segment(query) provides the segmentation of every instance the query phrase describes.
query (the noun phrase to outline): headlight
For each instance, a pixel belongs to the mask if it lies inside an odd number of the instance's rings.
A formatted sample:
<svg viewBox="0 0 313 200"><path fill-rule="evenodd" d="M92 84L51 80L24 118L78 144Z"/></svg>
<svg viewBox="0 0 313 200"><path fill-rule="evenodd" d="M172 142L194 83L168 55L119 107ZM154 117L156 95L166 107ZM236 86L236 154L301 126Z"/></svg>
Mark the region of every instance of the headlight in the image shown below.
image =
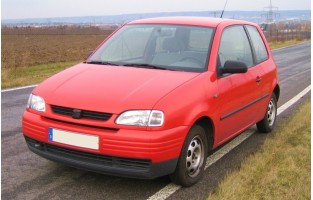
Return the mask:
<svg viewBox="0 0 313 200"><path fill-rule="evenodd" d="M127 111L123 113L117 118L116 123L122 125L144 126L162 126L164 121L164 115L162 111L156 110L130 110L132 111Z"/></svg>
<svg viewBox="0 0 313 200"><path fill-rule="evenodd" d="M31 94L28 100L27 107L28 108L41 112L45 112L45 102L43 98L35 95Z"/></svg>

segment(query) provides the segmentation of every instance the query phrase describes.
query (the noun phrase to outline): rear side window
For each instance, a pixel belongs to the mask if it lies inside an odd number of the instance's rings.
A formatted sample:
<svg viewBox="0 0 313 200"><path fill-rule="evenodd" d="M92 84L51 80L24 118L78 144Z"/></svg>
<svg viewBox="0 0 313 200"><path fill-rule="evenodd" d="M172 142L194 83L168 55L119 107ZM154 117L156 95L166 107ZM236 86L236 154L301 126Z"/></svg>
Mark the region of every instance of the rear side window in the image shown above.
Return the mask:
<svg viewBox="0 0 313 200"><path fill-rule="evenodd" d="M246 33L243 26L234 26L227 28L223 31L221 39L220 44L218 55L218 67L223 67L226 61L230 60L231 61L239 61L244 63L249 67L253 66L253 58L251 49L249 41Z"/></svg>
<svg viewBox="0 0 313 200"><path fill-rule="evenodd" d="M246 26L247 29L251 39L253 47L255 51L255 54L257 63L263 62L264 61L268 59L268 56L266 48L264 43L256 27L250 26Z"/></svg>

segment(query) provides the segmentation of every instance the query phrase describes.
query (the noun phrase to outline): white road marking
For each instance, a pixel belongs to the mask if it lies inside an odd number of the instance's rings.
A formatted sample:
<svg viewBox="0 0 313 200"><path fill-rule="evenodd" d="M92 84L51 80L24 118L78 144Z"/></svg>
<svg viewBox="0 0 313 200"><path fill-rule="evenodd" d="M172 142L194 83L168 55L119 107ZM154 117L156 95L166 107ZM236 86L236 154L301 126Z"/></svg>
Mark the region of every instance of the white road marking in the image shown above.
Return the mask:
<svg viewBox="0 0 313 200"><path fill-rule="evenodd" d="M148 200L164 200L181 188L182 187L173 183L170 183L164 187L156 193L148 198Z"/></svg>
<svg viewBox="0 0 313 200"><path fill-rule="evenodd" d="M281 114L283 112L287 109L292 105L302 98L305 95L311 90L311 85L310 85L301 92L295 96L287 102L278 108L277 113L277 115Z"/></svg>
<svg viewBox="0 0 313 200"><path fill-rule="evenodd" d="M206 162L205 169L205 170L220 159L221 158L228 153L237 146L249 137L254 133L254 130L251 130L249 129L238 136L233 140L214 153L208 157Z"/></svg>
<svg viewBox="0 0 313 200"><path fill-rule="evenodd" d="M208 157L206 162L205 169L206 169L210 166L216 162L248 138L254 133L254 131L249 129L249 130L244 132L238 136L233 140L214 153ZM173 183L170 183L164 187L160 190L148 198L148 200L164 200L181 188L182 187ZM277 109L277 116L279 115L299 100L308 93L311 89L311 85L310 85L302 91Z"/></svg>
<svg viewBox="0 0 313 200"><path fill-rule="evenodd" d="M18 90L29 88L38 86L36 85L28 85L30 86L25 86L12 88L1 90L1 92L6 92Z"/></svg>

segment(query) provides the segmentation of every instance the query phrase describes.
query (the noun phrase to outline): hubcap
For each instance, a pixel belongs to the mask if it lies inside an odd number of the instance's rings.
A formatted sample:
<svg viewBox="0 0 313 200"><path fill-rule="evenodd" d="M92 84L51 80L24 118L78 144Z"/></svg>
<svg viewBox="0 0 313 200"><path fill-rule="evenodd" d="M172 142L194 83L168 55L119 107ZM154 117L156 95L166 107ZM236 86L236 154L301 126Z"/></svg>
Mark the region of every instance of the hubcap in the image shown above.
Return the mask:
<svg viewBox="0 0 313 200"><path fill-rule="evenodd" d="M200 137L199 136L195 136L191 141L188 148L187 153L186 162L186 166L188 173L189 177L193 177L197 176L200 170L200 167L203 165L204 155L203 143Z"/></svg>
<svg viewBox="0 0 313 200"><path fill-rule="evenodd" d="M273 126L275 119L276 115L276 111L275 104L272 98L269 103L267 113L267 117L269 125L269 126Z"/></svg>

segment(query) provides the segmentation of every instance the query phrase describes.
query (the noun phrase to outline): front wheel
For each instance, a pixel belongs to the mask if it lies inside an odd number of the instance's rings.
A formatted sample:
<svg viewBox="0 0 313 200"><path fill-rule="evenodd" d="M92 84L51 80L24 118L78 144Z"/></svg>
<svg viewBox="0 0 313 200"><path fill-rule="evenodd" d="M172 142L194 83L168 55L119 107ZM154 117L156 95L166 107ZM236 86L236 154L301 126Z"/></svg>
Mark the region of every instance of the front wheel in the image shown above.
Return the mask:
<svg viewBox="0 0 313 200"><path fill-rule="evenodd" d="M204 169L207 157L208 151L208 143L206 135L204 129L198 125L194 125L190 130L184 143L177 165L175 172L170 176L171 180L175 183L186 187L194 184L199 181L202 177L204 173Z"/></svg>
<svg viewBox="0 0 313 200"><path fill-rule="evenodd" d="M268 133L272 131L274 127L276 121L277 111L277 99L275 94L273 93L271 98L268 104L266 112L264 117L261 121L256 124L259 131L264 133Z"/></svg>

